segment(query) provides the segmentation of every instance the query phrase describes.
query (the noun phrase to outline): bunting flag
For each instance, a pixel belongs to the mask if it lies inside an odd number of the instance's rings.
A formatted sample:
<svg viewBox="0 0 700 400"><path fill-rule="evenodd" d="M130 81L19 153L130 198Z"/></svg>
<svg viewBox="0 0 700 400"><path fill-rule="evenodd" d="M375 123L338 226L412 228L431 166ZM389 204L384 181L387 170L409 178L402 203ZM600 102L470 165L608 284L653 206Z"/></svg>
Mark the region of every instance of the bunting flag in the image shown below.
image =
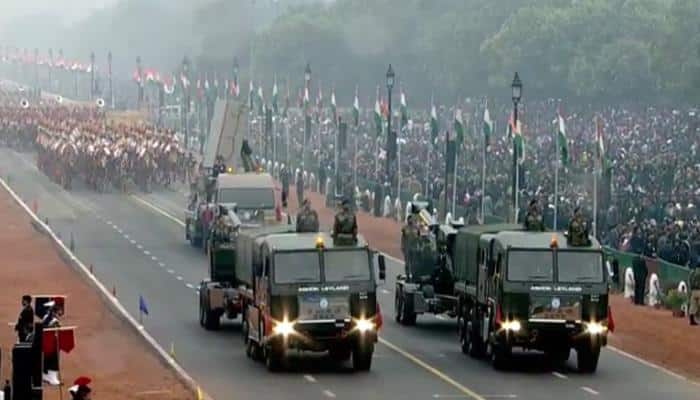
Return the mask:
<svg viewBox="0 0 700 400"><path fill-rule="evenodd" d="M455 113L454 129L456 133L457 144L463 143L464 137L464 125L461 107L457 107Z"/></svg>
<svg viewBox="0 0 700 400"><path fill-rule="evenodd" d="M379 89L377 89L377 95L375 103L374 116L376 128L377 136L381 136L382 134L383 128L382 113L380 104L379 93Z"/></svg>
<svg viewBox="0 0 700 400"><path fill-rule="evenodd" d="M400 97L400 114L401 128L405 127L408 123L408 115L406 97L405 93L402 87Z"/></svg>
<svg viewBox="0 0 700 400"><path fill-rule="evenodd" d="M355 96L353 104L353 115L354 123L355 127L359 126L359 117L360 113L359 98L358 94L359 90L359 86L356 86Z"/></svg>
<svg viewBox="0 0 700 400"><path fill-rule="evenodd" d="M278 88L277 84L276 79L276 77L273 84L272 95L272 106L273 112L277 115L279 115L278 98Z"/></svg>
<svg viewBox="0 0 700 400"><path fill-rule="evenodd" d="M42 336L42 350L44 355L52 355L58 350L69 353L75 348L75 327L69 325L68 327L44 328Z"/></svg>
<svg viewBox="0 0 700 400"><path fill-rule="evenodd" d="M433 100L431 97L430 125L431 131L431 142L434 146L437 142L437 140L439 131L439 127L437 113L435 105Z"/></svg>
<svg viewBox="0 0 700 400"><path fill-rule="evenodd" d="M567 136L566 135L566 129L564 117L563 118L562 114L560 109L558 112L558 123L557 140L559 148L559 158L563 165L567 165L569 156Z"/></svg>
<svg viewBox="0 0 700 400"><path fill-rule="evenodd" d="M493 122L491 119L490 114L488 108L488 103L486 103L483 116L483 131L485 148L487 149L489 148L490 138L493 132Z"/></svg>

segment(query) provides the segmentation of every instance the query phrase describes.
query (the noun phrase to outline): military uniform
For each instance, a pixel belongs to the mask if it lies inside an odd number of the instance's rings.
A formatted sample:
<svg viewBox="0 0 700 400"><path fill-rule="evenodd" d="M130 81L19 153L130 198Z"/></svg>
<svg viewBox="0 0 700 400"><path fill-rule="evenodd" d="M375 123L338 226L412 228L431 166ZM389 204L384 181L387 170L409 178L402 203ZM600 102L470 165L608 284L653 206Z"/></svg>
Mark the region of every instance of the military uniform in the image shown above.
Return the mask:
<svg viewBox="0 0 700 400"><path fill-rule="evenodd" d="M33 331L34 326L34 311L31 305L31 299L29 303L25 303L16 323L15 327L18 337L18 342L24 342L29 340Z"/></svg>
<svg viewBox="0 0 700 400"><path fill-rule="evenodd" d="M691 325L697 325L698 321L700 318L700 268L696 268L692 270L689 279L689 288L690 292L689 307L689 317Z"/></svg>
<svg viewBox="0 0 700 400"><path fill-rule="evenodd" d="M588 229L588 225L584 218L580 215L576 215L571 221L568 227L568 240L572 246L585 246L590 245L589 233Z"/></svg>
<svg viewBox="0 0 700 400"><path fill-rule="evenodd" d="M319 232L319 220L318 215L316 211L312 209L306 204L298 214L296 224L296 231L300 233Z"/></svg>
<svg viewBox="0 0 700 400"><path fill-rule="evenodd" d="M333 231L333 237L334 241L340 244L352 244L356 242L357 238L358 228L356 218L349 208L349 203L346 199L343 204L343 209L335 215Z"/></svg>
<svg viewBox="0 0 700 400"><path fill-rule="evenodd" d="M529 210L525 218L524 226L526 230L531 231L544 231L545 229L542 216L535 210Z"/></svg>

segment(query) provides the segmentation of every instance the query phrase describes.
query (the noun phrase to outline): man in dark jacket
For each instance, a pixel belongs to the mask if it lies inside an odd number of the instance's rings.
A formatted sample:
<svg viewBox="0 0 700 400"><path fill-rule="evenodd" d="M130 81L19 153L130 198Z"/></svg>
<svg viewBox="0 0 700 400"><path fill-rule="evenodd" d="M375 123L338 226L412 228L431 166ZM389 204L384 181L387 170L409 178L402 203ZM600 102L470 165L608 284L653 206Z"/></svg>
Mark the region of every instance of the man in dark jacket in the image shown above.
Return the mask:
<svg viewBox="0 0 700 400"><path fill-rule="evenodd" d="M25 342L29 340L33 331L34 319L34 311L31 304L32 300L31 296L25 294L22 298L22 309L19 315L18 320L15 326L15 330L17 333L19 342Z"/></svg>

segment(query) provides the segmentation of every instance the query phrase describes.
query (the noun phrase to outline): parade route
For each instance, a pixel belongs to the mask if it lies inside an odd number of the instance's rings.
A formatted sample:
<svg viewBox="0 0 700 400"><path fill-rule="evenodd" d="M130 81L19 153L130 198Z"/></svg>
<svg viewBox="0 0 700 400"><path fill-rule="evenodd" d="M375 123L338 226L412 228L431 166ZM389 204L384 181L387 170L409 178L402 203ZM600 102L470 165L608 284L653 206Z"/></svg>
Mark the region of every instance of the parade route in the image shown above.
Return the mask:
<svg viewBox="0 0 700 400"><path fill-rule="evenodd" d="M246 359L241 341L239 322L226 323L220 332L206 332L197 323L197 284L206 274L206 262L200 251L185 243L182 225L184 193L165 190L146 195L100 194L78 188L69 193L62 191L35 170L30 155L1 150L0 172L27 202L37 201L40 215L49 219L50 225L66 239L73 233L77 255L85 262L94 264L96 275L105 285L116 288L118 297L132 315L138 315L138 295L144 295L152 312L144 321L144 327L165 348L174 347L177 361L216 399L226 399L236 392L236 399L273 398L292 392L305 398L401 398L410 399L455 398L587 399L593 396L604 398L657 399L661 398L698 399L696 386L611 351L603 352L598 372L592 376L581 375L574 371L573 356L566 369L554 371L542 356L527 353L520 357L512 371L496 372L486 362L470 359L460 352L457 340L454 320L441 316L419 318L418 326L410 328L400 326L393 321L393 279L403 266L393 259L388 264L388 279L379 296L385 323L371 372L367 374L352 374L347 366L333 365L324 358L304 357L296 360L294 370L284 374L269 374L263 366ZM649 388L641 393L636 389L643 386Z"/></svg>

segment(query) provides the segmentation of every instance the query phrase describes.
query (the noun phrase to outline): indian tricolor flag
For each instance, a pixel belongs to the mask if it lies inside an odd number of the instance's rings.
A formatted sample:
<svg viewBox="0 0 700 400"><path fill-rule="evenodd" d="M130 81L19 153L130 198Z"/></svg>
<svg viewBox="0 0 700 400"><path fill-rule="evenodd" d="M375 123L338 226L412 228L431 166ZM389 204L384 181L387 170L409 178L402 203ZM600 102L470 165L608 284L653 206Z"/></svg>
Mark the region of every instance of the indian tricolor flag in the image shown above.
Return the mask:
<svg viewBox="0 0 700 400"><path fill-rule="evenodd" d="M381 136L382 135L383 127L383 123L382 112L379 98L379 94L377 90L377 95L375 103L374 114L375 123L377 132L377 136Z"/></svg>
<svg viewBox="0 0 700 400"><path fill-rule="evenodd" d="M359 93L359 89L360 88L356 87L355 96L353 104L353 112L354 124L356 127L359 126L359 119L360 109L358 91Z"/></svg>
<svg viewBox="0 0 700 400"><path fill-rule="evenodd" d="M493 122L491 119L490 114L488 108L488 103L486 103L483 116L483 128L484 140L485 148L488 149L490 141L490 137L493 132Z"/></svg>
<svg viewBox="0 0 700 400"><path fill-rule="evenodd" d="M565 166L568 162L569 155L568 148L568 144L566 134L566 129L564 117L562 115L560 110L558 113L558 125L557 140L559 148L559 158Z"/></svg>

